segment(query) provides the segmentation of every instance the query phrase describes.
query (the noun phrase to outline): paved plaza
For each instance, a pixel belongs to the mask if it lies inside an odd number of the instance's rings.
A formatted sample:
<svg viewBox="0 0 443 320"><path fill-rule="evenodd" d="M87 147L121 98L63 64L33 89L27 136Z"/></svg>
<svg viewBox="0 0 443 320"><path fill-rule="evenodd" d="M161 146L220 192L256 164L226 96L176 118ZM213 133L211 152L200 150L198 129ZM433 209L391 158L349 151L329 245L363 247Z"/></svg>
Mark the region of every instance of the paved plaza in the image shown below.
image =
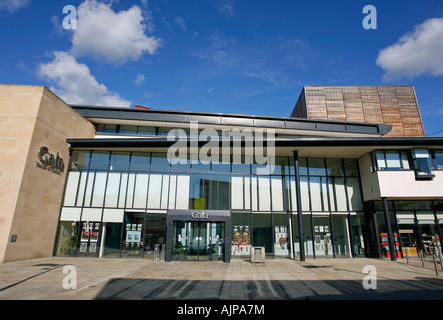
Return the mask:
<svg viewBox="0 0 443 320"><path fill-rule="evenodd" d="M263 264L240 260L233 260L229 263L217 262L186 262L178 261L168 262L137 259L107 259L53 257L0 264L0 300L204 300L357 300L407 300L412 299L443 300L443 273L438 276L432 268L424 268L420 266L386 260L358 258L352 259L314 259L303 262L283 259L267 260Z"/></svg>

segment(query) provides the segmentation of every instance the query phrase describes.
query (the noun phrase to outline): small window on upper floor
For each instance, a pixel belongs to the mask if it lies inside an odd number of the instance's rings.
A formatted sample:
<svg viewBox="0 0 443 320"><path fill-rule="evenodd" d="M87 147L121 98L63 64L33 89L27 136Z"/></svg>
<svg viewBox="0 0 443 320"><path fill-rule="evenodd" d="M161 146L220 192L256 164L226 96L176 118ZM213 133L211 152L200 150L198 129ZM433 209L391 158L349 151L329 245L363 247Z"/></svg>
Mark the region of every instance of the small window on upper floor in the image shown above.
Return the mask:
<svg viewBox="0 0 443 320"><path fill-rule="evenodd" d="M432 171L433 166L432 163L432 159L428 149L424 148L416 148L412 150L412 157L416 174L416 179L431 179L435 176L434 175Z"/></svg>
<svg viewBox="0 0 443 320"><path fill-rule="evenodd" d="M383 170L409 170L410 168L407 152L402 150L381 150L379 151L375 151L372 155L373 159L373 163L376 171Z"/></svg>
<svg viewBox="0 0 443 320"><path fill-rule="evenodd" d="M433 151L434 155L434 170L443 170L443 150L435 150Z"/></svg>

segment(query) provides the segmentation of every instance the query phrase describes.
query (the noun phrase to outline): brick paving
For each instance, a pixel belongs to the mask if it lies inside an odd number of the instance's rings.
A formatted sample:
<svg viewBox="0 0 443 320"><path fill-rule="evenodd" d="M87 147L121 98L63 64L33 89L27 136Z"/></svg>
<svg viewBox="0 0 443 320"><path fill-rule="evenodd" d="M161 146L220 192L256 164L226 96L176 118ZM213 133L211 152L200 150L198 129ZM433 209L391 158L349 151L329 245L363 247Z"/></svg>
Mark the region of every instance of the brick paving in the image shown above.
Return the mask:
<svg viewBox="0 0 443 320"><path fill-rule="evenodd" d="M51 257L47 258L5 263L0 264L0 300L186 300L352 300L413 300L443 300L443 271L437 277L433 268L425 268L400 262L394 262L386 260L360 258L352 259L314 259L303 262L281 259L267 260L262 264L241 260L233 260L229 263L217 262L183 262L179 261L167 262L136 259L104 259ZM368 265L375 267L376 275L376 282L368 282L377 287L372 289L364 289L363 282L369 275L362 270ZM66 279L74 274L64 268L70 268L74 265L76 273L76 289L65 289L62 284L73 284Z"/></svg>

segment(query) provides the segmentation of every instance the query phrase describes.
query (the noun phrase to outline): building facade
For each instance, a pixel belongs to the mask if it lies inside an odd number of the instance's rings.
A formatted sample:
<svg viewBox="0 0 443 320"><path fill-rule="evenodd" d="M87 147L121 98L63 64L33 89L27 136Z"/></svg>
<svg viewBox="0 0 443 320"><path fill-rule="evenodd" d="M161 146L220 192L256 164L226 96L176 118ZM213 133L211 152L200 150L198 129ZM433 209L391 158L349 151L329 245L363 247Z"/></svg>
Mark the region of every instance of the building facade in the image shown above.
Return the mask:
<svg viewBox="0 0 443 320"><path fill-rule="evenodd" d="M289 259L373 257L394 259L423 252L429 254L440 250L443 214L443 139L422 136L390 135L394 126L384 121L379 122L320 119L305 117L275 117L162 110L143 108L118 108L67 105L43 87L13 86L0 86L3 114L7 114L13 100L31 90L40 92L35 98L37 105L49 95L57 107L70 115L50 137L57 136L63 143L57 144L44 135L34 144L27 147L28 169L46 175L28 180L27 175L22 175L21 184L32 183L39 186L42 180L59 178L54 205L49 208L37 199L20 213L17 206L9 212L11 222L2 224L3 261L51 255L64 256L138 258L174 260L216 260L249 259L252 247L263 247L267 258L285 258ZM36 212L37 207L42 211L39 228L34 228L26 223ZM37 239L43 232L48 237L44 250L39 251ZM49 122L55 124L61 112L53 110ZM18 187L17 194L25 203L27 194ZM39 195L43 200L52 189L48 188ZM7 139L3 139L2 147L7 148ZM36 126L33 135L41 131Z"/></svg>

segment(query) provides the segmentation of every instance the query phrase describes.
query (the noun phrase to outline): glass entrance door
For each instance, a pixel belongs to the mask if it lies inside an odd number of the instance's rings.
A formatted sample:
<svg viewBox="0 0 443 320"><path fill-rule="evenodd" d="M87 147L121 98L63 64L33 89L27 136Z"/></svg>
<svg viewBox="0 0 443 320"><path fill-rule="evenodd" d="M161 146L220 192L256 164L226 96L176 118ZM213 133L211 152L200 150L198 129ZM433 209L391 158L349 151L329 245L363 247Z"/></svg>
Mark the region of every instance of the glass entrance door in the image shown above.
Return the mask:
<svg viewBox="0 0 443 320"><path fill-rule="evenodd" d="M189 228L190 238L189 251L188 260L208 260L208 231L209 223L205 222L188 222Z"/></svg>
<svg viewBox="0 0 443 320"><path fill-rule="evenodd" d="M179 221L174 222L174 247L175 253L173 258L179 260L201 261L210 260L216 260L223 259L224 249L224 222L209 222L193 221L191 222Z"/></svg>

